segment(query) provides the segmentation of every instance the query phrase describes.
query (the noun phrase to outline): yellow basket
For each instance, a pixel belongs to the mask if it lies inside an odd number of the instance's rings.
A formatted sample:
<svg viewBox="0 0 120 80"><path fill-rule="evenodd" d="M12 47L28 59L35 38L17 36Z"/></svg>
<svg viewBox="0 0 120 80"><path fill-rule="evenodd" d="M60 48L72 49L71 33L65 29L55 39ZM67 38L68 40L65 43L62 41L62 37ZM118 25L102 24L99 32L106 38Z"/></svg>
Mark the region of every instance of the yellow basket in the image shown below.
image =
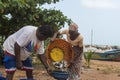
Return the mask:
<svg viewBox="0 0 120 80"><path fill-rule="evenodd" d="M58 62L63 60L67 61L67 66L69 66L70 62L74 55L74 54L71 44L66 41L62 39L56 38L53 42L49 44L47 50L46 48L46 53L47 61L49 66L52 66L53 61L54 62Z"/></svg>

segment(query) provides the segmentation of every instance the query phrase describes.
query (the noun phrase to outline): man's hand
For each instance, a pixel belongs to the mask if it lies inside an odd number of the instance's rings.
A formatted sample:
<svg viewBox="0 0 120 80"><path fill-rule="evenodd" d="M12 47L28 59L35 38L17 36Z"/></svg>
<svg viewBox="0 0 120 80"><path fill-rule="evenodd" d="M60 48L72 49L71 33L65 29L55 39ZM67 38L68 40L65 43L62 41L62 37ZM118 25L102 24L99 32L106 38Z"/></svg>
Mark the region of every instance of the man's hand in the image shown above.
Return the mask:
<svg viewBox="0 0 120 80"><path fill-rule="evenodd" d="M52 70L50 68L46 68L48 74L51 75Z"/></svg>
<svg viewBox="0 0 120 80"><path fill-rule="evenodd" d="M21 61L16 61L16 68L20 70L21 70L23 66Z"/></svg>

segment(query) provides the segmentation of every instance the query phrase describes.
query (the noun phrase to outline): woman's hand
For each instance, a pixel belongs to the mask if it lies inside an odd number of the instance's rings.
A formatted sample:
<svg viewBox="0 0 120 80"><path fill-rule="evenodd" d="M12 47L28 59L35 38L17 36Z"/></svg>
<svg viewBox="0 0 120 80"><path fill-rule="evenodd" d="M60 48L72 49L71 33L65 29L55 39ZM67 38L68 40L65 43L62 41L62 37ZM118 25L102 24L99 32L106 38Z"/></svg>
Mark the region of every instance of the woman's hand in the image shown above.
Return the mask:
<svg viewBox="0 0 120 80"><path fill-rule="evenodd" d="M60 32L55 32L53 36L50 41L51 42L53 42L59 33Z"/></svg>
<svg viewBox="0 0 120 80"><path fill-rule="evenodd" d="M71 60L70 63L71 64L67 67L69 68L73 65L75 61L73 60Z"/></svg>

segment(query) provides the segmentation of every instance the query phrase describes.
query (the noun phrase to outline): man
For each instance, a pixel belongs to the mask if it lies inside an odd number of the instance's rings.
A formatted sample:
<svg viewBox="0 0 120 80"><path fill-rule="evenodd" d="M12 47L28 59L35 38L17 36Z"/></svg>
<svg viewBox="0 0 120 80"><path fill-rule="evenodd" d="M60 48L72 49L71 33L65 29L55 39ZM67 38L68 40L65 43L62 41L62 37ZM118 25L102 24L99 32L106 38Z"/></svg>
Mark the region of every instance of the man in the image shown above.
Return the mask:
<svg viewBox="0 0 120 80"><path fill-rule="evenodd" d="M4 64L7 75L6 78L8 80L12 80L15 72L16 70L16 68L21 70L25 70L26 71L26 75L28 80L33 80L33 72L32 74L33 69L32 65L32 61L30 57L31 54L33 53L37 53L39 57L39 58L45 67L48 72L49 72L49 70L44 53L44 39L45 41L48 37L52 37L54 33L54 31L51 26L45 25L43 25L39 27L31 26L25 26L13 34L8 37L5 41L3 45L4 53Z"/></svg>

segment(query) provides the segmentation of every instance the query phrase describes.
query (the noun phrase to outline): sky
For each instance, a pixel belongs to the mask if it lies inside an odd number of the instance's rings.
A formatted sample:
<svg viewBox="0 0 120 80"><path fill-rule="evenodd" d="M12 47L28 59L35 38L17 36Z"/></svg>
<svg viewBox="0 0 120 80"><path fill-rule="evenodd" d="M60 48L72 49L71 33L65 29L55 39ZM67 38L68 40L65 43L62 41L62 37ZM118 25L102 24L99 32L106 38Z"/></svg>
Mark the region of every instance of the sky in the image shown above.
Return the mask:
<svg viewBox="0 0 120 80"><path fill-rule="evenodd" d="M56 9L61 11L66 16L74 21L79 27L79 32L83 35L84 39L84 44L90 44L92 43L94 45L115 45L120 46L120 36L119 38L120 32L120 0L61 0L61 1L55 4L55 5L53 4L49 6L45 5L45 7L49 8L54 7ZM66 25L65 28L68 28L68 25ZM90 35L93 34L92 36Z"/></svg>

